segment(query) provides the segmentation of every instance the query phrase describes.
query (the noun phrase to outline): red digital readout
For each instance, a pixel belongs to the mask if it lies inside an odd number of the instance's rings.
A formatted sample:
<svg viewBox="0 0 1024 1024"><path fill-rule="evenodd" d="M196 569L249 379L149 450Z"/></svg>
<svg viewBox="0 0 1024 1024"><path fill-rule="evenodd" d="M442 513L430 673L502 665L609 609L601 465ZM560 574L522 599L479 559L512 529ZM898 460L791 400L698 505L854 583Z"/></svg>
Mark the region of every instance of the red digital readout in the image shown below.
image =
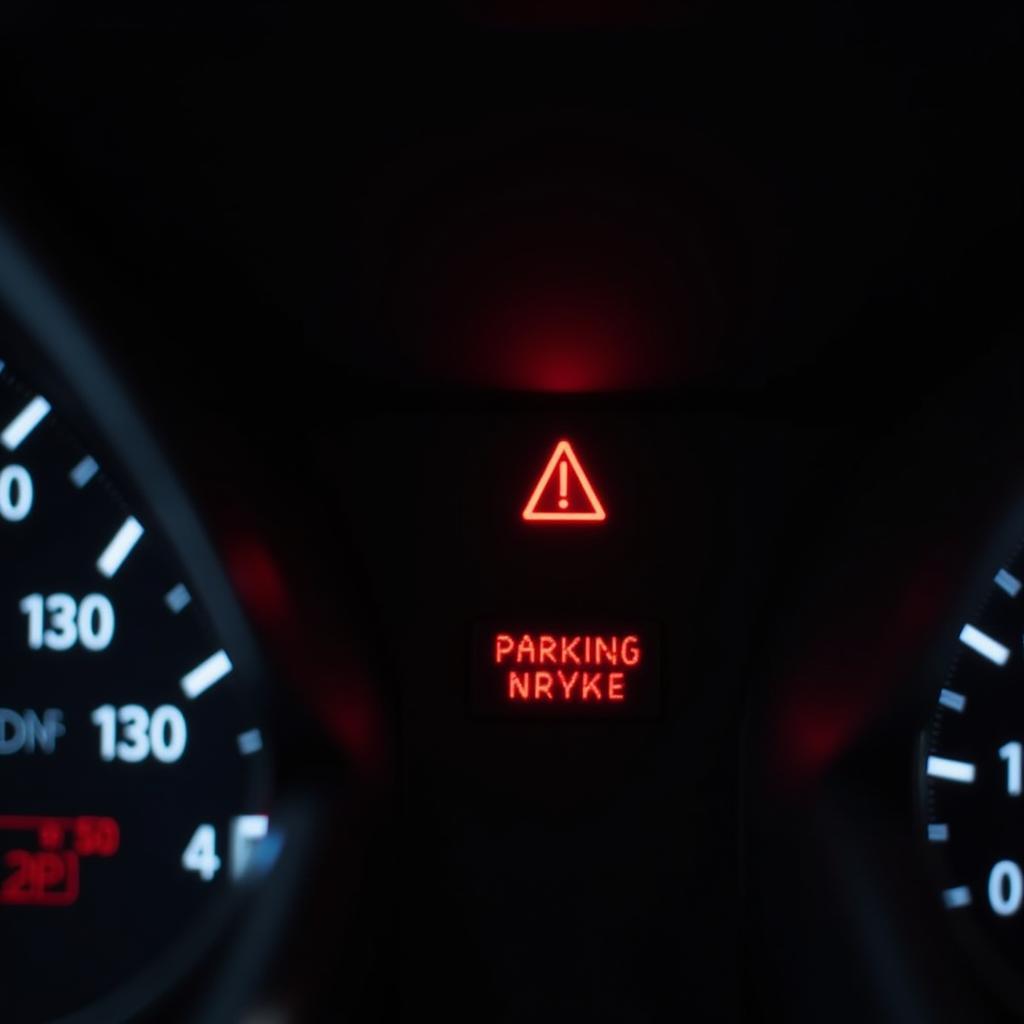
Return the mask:
<svg viewBox="0 0 1024 1024"><path fill-rule="evenodd" d="M94 816L64 817L36 816L0 816L0 833L13 833L17 838L18 846L3 852L3 863L8 872L0 882L0 905L70 906L78 900L80 889L80 861L84 856L112 857L120 848L120 828L113 818Z"/></svg>
<svg viewBox="0 0 1024 1024"><path fill-rule="evenodd" d="M630 671L640 666L644 656L642 641L636 634L621 635L496 633L493 644L494 664L503 669L506 699L511 702L549 702L578 703L622 702L627 699Z"/></svg>

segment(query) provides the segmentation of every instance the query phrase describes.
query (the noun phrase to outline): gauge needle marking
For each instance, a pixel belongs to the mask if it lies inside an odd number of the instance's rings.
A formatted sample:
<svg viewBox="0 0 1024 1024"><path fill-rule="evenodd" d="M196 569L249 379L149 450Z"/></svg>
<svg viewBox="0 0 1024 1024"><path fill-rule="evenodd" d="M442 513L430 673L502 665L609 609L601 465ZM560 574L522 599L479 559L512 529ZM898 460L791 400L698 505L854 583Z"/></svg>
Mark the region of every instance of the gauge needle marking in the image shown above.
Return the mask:
<svg viewBox="0 0 1024 1024"><path fill-rule="evenodd" d="M926 772L931 777L966 784L970 784L975 781L976 773L976 766L972 763L932 755L928 758Z"/></svg>
<svg viewBox="0 0 1024 1024"><path fill-rule="evenodd" d="M1010 656L1010 649L972 625L968 624L962 628L959 639L963 644L991 662L999 666L1005 665Z"/></svg>

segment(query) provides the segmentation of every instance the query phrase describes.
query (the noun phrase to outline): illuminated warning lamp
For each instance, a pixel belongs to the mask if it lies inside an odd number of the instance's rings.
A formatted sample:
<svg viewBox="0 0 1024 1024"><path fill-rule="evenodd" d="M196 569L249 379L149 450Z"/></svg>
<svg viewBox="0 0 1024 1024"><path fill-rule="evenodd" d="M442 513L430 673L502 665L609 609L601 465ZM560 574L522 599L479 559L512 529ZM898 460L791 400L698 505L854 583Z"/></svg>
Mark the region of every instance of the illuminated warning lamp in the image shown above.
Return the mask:
<svg viewBox="0 0 1024 1024"><path fill-rule="evenodd" d="M486 715L563 718L586 717L613 718L652 717L658 715L661 706L659 628L653 623L603 617L598 619L495 620L479 623L474 631L471 694L474 710Z"/></svg>
<svg viewBox="0 0 1024 1024"><path fill-rule="evenodd" d="M558 442L522 513L523 520L528 522L569 523L602 522L608 517L588 477L568 440L563 439Z"/></svg>

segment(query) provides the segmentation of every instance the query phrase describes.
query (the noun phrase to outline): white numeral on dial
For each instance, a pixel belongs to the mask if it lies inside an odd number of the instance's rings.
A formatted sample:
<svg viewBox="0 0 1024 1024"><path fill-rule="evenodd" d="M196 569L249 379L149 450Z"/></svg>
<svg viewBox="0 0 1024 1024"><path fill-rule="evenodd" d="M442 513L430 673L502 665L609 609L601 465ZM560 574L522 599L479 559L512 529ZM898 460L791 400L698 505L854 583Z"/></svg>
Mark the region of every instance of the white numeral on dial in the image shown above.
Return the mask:
<svg viewBox="0 0 1024 1024"><path fill-rule="evenodd" d="M31 476L25 468L19 465L9 465L0 470L0 518L9 522L19 522L25 519L31 510L34 498L34 490Z"/></svg>
<svg viewBox="0 0 1024 1024"><path fill-rule="evenodd" d="M999 751L999 757L1007 763L1007 793L1011 796L1020 796L1022 792L1022 746L1020 742L1012 741L1003 745Z"/></svg>
<svg viewBox="0 0 1024 1024"><path fill-rule="evenodd" d="M994 866L989 876L988 889L989 900L993 910L997 915L1005 917L1013 915L1019 910L1024 899L1024 877L1020 868L1014 861L1002 860Z"/></svg>
<svg viewBox="0 0 1024 1024"><path fill-rule="evenodd" d="M92 713L90 721L100 729L100 756L103 761L112 762L140 763L151 756L157 761L167 764L174 763L181 759L187 746L187 725L183 713L174 705L161 705L150 714L143 706L132 704L117 707L109 704L96 708Z"/></svg>
<svg viewBox="0 0 1024 1024"><path fill-rule="evenodd" d="M201 824L197 828L182 855L181 862L185 870L197 872L204 882L212 881L220 868L221 861L216 852L216 828L210 824Z"/></svg>
<svg viewBox="0 0 1024 1024"><path fill-rule="evenodd" d="M25 596L19 604L20 611L27 616L28 645L33 651L45 648L56 651L67 651L78 645L89 651L100 651L109 647L115 633L115 615L112 603L105 595L96 593L87 595L79 602L65 592L46 595L36 593Z"/></svg>

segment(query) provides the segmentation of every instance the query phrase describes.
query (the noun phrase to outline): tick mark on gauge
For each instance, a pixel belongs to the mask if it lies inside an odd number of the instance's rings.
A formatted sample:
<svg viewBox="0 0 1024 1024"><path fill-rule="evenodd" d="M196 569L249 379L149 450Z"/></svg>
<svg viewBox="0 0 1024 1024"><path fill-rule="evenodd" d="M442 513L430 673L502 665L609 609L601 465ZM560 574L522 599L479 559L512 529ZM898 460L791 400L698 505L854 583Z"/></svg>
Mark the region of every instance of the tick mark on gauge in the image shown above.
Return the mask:
<svg viewBox="0 0 1024 1024"><path fill-rule="evenodd" d="M934 756L928 756L926 772L931 777L966 784L975 782L976 770L974 763Z"/></svg>
<svg viewBox="0 0 1024 1024"><path fill-rule="evenodd" d="M183 583L177 583L164 597L164 603L173 614L178 614L191 603L191 596L188 590Z"/></svg>
<svg viewBox="0 0 1024 1024"><path fill-rule="evenodd" d="M97 461L92 457L87 455L70 471L69 478L73 485L78 489L82 489L91 481L98 471L99 467Z"/></svg>
<svg viewBox="0 0 1024 1024"><path fill-rule="evenodd" d="M929 824L927 830L927 837L930 842L947 842L949 838L949 828L948 824L942 823L940 824Z"/></svg>
<svg viewBox="0 0 1024 1024"><path fill-rule="evenodd" d="M51 407L49 402L41 396L37 396L10 422L0 435L0 440L9 451L15 451L21 444L42 421L50 411Z"/></svg>
<svg viewBox="0 0 1024 1024"><path fill-rule="evenodd" d="M180 679L180 685L185 695L190 699L195 699L230 673L233 668L232 662L224 650L220 650L208 658Z"/></svg>
<svg viewBox="0 0 1024 1024"><path fill-rule="evenodd" d="M943 890L942 897L944 906L948 909L954 909L963 908L971 905L972 899L970 888L966 885Z"/></svg>
<svg viewBox="0 0 1024 1024"><path fill-rule="evenodd" d="M967 700L966 696L950 689L943 688L940 692L939 700L939 704L958 713L962 713L965 709Z"/></svg>
<svg viewBox="0 0 1024 1024"><path fill-rule="evenodd" d="M259 844L268 837L269 829L269 818L265 815L243 815L231 819L231 876L236 881L244 877L256 863Z"/></svg>
<svg viewBox="0 0 1024 1024"><path fill-rule="evenodd" d="M959 639L963 644L993 663L999 666L1005 665L1010 655L1010 650L1005 646L972 625L968 624L962 628Z"/></svg>
<svg viewBox="0 0 1024 1024"><path fill-rule="evenodd" d="M263 739L260 729L251 729L238 735L237 740L239 752L244 756L250 756L262 750L263 746Z"/></svg>
<svg viewBox="0 0 1024 1024"><path fill-rule="evenodd" d="M1011 597L1017 597L1022 588L1022 582L1005 569L1000 569L994 577L994 583Z"/></svg>
<svg viewBox="0 0 1024 1024"><path fill-rule="evenodd" d="M108 578L112 578L121 567L145 532L143 527L134 516L129 516L122 525L102 553L97 561L96 566L100 573Z"/></svg>

